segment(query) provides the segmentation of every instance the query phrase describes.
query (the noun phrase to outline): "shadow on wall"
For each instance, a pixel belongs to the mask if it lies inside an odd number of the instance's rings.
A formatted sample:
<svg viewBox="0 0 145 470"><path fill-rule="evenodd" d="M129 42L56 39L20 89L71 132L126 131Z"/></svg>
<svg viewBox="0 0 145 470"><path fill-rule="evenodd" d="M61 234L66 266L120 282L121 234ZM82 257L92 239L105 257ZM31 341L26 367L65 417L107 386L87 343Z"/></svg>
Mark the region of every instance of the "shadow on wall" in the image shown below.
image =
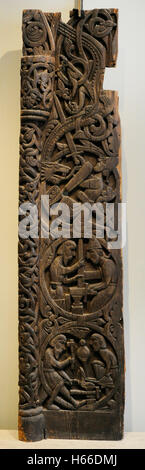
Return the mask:
<svg viewBox="0 0 145 470"><path fill-rule="evenodd" d="M18 295L17 266L17 224L18 202L18 176L19 154L20 106L20 63L21 51L10 51L3 56L0 61L0 93L1 115L1 158L0 162L1 168L1 231L0 235L1 257L1 263L0 280L1 288L0 305L1 317L0 340L0 364L1 376L0 399L0 428L5 429L17 429L18 384L18 306L17 299Z"/></svg>
<svg viewBox="0 0 145 470"><path fill-rule="evenodd" d="M131 369L130 346L130 322L129 299L129 290L128 267L128 234L127 213L126 215L126 242L125 246L123 250L123 310L124 326L125 348L125 406L124 427L126 432L132 432L132 402L131 379ZM122 136L122 167L123 189L123 193L122 197L123 201L127 203L127 168L125 155L125 151L123 141L123 134Z"/></svg>
<svg viewBox="0 0 145 470"><path fill-rule="evenodd" d="M2 163L7 166L8 174L9 177L9 170L16 175L16 163L18 169L19 153L19 141L20 119L20 71L21 51L10 51L1 57L0 64L0 101L1 105L2 125L2 141L6 142L3 149L6 157L6 161ZM16 146L18 151L15 155L15 159L16 160L12 161L11 152L13 152ZM13 181L11 181L12 185L13 187ZM11 151L8 152L9 148Z"/></svg>
<svg viewBox="0 0 145 470"><path fill-rule="evenodd" d="M119 97L119 113L121 121L121 156L122 178L122 189L123 187L122 201L127 203L128 199L128 181L129 181L127 173L127 160L125 146L126 142L125 142L124 121L126 110L126 101L125 86L126 86L124 69L125 71L125 59L124 50L121 44L121 39L119 34L120 45L119 48L119 53L117 62L117 66L114 70L109 68L105 70L104 84L103 88L106 90L113 89L119 89L118 95ZM126 366L125 381L125 412L124 427L126 432L130 432L133 430L132 423L132 401L131 378L131 368L130 345L130 334L131 330L130 325L129 296L129 289L128 266L128 230L127 219L126 222L126 243L123 252L123 311L124 325L125 347L125 362Z"/></svg>

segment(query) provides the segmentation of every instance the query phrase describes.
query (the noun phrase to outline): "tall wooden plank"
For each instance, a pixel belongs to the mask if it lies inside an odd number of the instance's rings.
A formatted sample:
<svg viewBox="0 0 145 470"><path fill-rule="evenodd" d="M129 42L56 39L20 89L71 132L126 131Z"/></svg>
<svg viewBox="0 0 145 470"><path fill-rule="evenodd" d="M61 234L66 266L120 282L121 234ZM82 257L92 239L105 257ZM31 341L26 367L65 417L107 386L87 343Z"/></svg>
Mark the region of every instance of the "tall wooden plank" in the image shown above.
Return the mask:
<svg viewBox="0 0 145 470"><path fill-rule="evenodd" d="M20 155L20 203L30 203L30 209L34 208L32 222L29 218L28 235L21 233L19 247L19 362L20 366L19 437L23 440L38 440L47 437L83 439L121 439L123 434L124 389L124 359L122 301L122 260L120 247L115 248L109 242L109 225L107 211L110 203L116 205L121 202L120 179L121 175L120 146L120 123L118 113L118 92L102 90L105 67L112 67L116 64L117 50L118 10L97 9L83 12L80 18L76 9L71 12L68 24L64 24L59 13L43 13L38 10L26 10L23 14L23 54L21 70L22 81L21 88L21 104L22 114ZM65 213L65 234L58 234L58 216L64 207L69 209ZM87 233L84 226L80 234L80 222L85 222L80 212L81 204L87 212ZM50 233L48 235L48 217L47 210L48 196L50 209L49 220ZM106 226L102 233L102 209Z"/></svg>

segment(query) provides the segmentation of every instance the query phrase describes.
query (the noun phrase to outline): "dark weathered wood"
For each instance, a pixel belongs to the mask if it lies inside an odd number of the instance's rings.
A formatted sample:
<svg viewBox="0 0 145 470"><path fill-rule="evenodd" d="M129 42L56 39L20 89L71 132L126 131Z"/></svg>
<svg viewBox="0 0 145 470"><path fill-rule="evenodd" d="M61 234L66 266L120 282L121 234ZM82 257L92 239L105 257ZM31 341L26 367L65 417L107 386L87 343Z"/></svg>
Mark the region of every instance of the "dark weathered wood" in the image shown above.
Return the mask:
<svg viewBox="0 0 145 470"><path fill-rule="evenodd" d="M95 239L95 219L93 219L93 239L82 238L63 239L42 238L39 224L39 238L19 239L19 362L20 366L19 437L23 440L38 440L45 437L99 439L121 439L123 434L124 380L124 359L122 313L122 267L121 250L108 249L106 231L103 239ZM117 34L118 14L116 9L104 10L85 11L79 18L77 10L72 10L68 24L62 24L60 14L46 13L36 10L25 10L23 16L23 45L21 97L22 121L21 127L20 186L20 203L29 202L37 205L39 216L41 212L40 195L49 195L50 205L63 202L67 204L72 211L73 202L90 203L120 202L120 126L118 114L118 97L116 92L103 90L103 80L105 68L115 66L117 57ZM43 229L47 221L43 220Z"/></svg>

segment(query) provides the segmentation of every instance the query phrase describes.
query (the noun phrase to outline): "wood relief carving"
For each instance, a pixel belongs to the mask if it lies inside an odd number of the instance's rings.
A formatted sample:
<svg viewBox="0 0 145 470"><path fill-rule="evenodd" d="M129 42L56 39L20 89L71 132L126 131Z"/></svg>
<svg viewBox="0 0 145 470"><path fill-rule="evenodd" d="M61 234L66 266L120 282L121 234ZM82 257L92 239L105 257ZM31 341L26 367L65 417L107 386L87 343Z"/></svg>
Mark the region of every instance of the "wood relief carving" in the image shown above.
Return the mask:
<svg viewBox="0 0 145 470"><path fill-rule="evenodd" d="M117 9L84 11L79 18L77 9L71 12L68 24L64 24L59 13L43 13L37 10L26 10L23 14L23 54L21 72L21 107L22 111L20 149L20 204L28 202L36 206L39 214L38 237L32 235L27 238L20 237L19 246L19 361L20 376L19 381L20 392L19 409L19 437L24 440L37 440L45 437L99 439L121 439L123 431L124 384L122 305L122 269L121 250L108 248L107 230L102 238L96 238L96 222L94 212L92 220L92 238L77 237L80 218L80 213L76 213L75 226L75 237L73 236L72 213L74 203L88 204L101 203L105 211L106 203L120 203L120 176L119 167L120 126L118 114L118 99L116 91L103 91L103 80L105 68L115 66L117 55L117 36L118 14ZM49 196L50 207L64 203L69 207L71 236L67 238L43 237L40 224L41 198L44 194ZM47 226L44 209L42 223L44 231ZM50 213L50 223L55 222L55 215ZM36 225L34 216L34 229Z"/></svg>

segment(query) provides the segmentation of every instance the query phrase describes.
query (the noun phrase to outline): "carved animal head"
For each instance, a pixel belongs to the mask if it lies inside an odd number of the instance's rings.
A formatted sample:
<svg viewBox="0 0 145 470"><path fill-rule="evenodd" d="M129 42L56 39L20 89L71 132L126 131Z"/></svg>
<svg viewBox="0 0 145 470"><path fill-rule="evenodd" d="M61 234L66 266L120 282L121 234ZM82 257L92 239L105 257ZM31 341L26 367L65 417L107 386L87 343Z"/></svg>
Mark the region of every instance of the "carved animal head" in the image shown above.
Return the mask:
<svg viewBox="0 0 145 470"><path fill-rule="evenodd" d="M69 173L70 169L70 167L59 163L57 162L46 162L42 164L41 171L42 180L53 183L54 184L58 184L64 180L65 180L66 175Z"/></svg>

